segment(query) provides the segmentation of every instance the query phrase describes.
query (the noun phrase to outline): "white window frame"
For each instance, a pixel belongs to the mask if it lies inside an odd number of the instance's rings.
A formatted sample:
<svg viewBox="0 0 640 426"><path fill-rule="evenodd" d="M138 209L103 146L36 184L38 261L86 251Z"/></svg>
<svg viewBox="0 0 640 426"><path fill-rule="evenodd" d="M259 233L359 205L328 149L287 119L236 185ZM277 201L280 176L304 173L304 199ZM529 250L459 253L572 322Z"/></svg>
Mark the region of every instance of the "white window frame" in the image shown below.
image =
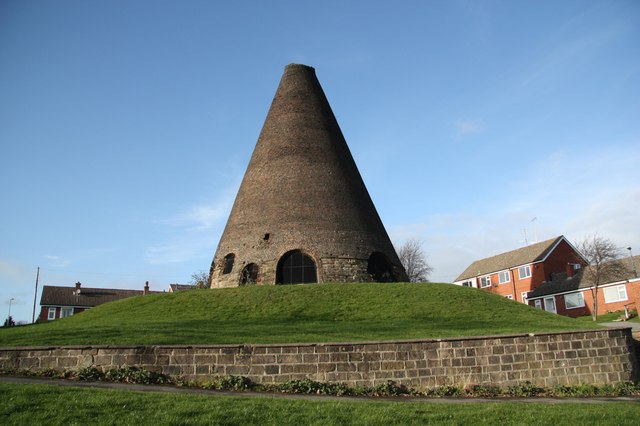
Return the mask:
<svg viewBox="0 0 640 426"><path fill-rule="evenodd" d="M48 310L48 315L47 320L55 320L56 318L57 308L55 307L49 307Z"/></svg>
<svg viewBox="0 0 640 426"><path fill-rule="evenodd" d="M531 269L530 265L525 265L518 268L518 275L520 280L524 279L532 277L531 276ZM524 273L523 275L523 271L525 271Z"/></svg>
<svg viewBox="0 0 640 426"><path fill-rule="evenodd" d="M509 283L511 281L510 279L510 275L509 270L505 270L507 271L501 271L498 273L499 279L499 284ZM506 277L506 279L503 279L503 277Z"/></svg>
<svg viewBox="0 0 640 426"><path fill-rule="evenodd" d="M535 308L542 310L542 301L540 299L536 299L534 302Z"/></svg>
<svg viewBox="0 0 640 426"><path fill-rule="evenodd" d="M555 299L555 296L551 296L553 297L548 297L544 298L544 310L552 313L557 314L557 307Z"/></svg>
<svg viewBox="0 0 640 426"><path fill-rule="evenodd" d="M513 295L511 294L506 295L504 296L506 299L513 300Z"/></svg>
<svg viewBox="0 0 640 426"><path fill-rule="evenodd" d="M473 288L474 286L472 280L466 280L461 283L462 286L465 287Z"/></svg>
<svg viewBox="0 0 640 426"><path fill-rule="evenodd" d="M582 292L577 292L573 293L569 293L564 295L564 299L565 307L567 310L571 309L575 309L585 307L585 305L584 296ZM573 296L578 296L579 300L577 304L573 304L571 307L567 297L571 297Z"/></svg>
<svg viewBox="0 0 640 426"><path fill-rule="evenodd" d="M491 275L485 275L480 278L480 284L481 288L486 288L491 286Z"/></svg>
<svg viewBox="0 0 640 426"><path fill-rule="evenodd" d="M603 292L605 303L614 303L628 300L628 297L625 283L620 285L612 286L603 288ZM615 300L611 297L613 292L615 292L616 299Z"/></svg>
<svg viewBox="0 0 640 426"><path fill-rule="evenodd" d="M65 318L73 315L73 308L71 307L62 307L60 313L60 318Z"/></svg>
<svg viewBox="0 0 640 426"><path fill-rule="evenodd" d="M528 301L527 296L528 292L526 291L525 291L521 293L521 300L523 304L528 304Z"/></svg>

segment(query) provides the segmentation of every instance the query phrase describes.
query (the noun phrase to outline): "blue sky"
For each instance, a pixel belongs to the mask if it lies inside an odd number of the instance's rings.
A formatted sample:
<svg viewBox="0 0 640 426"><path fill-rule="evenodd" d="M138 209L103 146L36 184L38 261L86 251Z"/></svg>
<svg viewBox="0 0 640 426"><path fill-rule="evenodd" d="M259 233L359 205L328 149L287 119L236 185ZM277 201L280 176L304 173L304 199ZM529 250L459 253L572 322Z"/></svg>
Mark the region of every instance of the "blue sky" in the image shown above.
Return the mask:
<svg viewBox="0 0 640 426"><path fill-rule="evenodd" d="M639 213L640 206L640 2L630 1L304 1L30 1L0 1L0 250L0 317L6 318L10 298L15 320L31 320L36 270L40 266L40 285L71 285L79 280L87 287L141 288L148 279L153 291L166 289L169 283L187 282L194 271L208 270L229 211L285 65L300 62L314 67L388 232L396 245L412 237L420 240L434 270L432 281L452 281L471 261L519 247L529 243L564 234L573 242L595 233L640 253Z"/></svg>

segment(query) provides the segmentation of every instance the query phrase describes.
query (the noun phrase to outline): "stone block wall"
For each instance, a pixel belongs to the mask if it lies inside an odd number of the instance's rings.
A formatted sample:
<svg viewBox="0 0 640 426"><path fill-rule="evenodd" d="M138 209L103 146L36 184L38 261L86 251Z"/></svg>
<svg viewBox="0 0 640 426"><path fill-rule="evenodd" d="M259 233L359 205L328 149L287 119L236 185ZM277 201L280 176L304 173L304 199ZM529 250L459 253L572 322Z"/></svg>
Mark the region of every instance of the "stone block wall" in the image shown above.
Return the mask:
<svg viewBox="0 0 640 426"><path fill-rule="evenodd" d="M340 382L352 385L373 386L391 381L418 389L427 389L445 385L460 386L475 384L510 386L528 381L540 386L588 384L614 384L638 379L638 361L632 350L631 329L609 329L605 330L489 337L404 341L342 343L241 345L117 346L89 346L0 348L0 369L11 371L26 369L37 371L48 369L74 369L91 366L103 369L124 366L140 367L189 380L206 381L218 376L232 375L245 376L258 383L282 383L290 380L307 378L322 382Z"/></svg>

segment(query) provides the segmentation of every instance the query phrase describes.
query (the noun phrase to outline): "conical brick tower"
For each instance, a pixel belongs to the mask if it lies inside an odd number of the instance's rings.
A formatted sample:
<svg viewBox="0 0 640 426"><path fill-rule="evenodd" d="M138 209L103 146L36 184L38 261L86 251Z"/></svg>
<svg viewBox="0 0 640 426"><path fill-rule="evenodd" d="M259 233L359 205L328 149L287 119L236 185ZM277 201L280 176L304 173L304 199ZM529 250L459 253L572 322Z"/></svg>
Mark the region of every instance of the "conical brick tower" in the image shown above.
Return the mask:
<svg viewBox="0 0 640 426"><path fill-rule="evenodd" d="M266 285L323 282L406 281L407 277L370 197L331 109L312 67L291 63L286 67L245 174L211 266L211 287L216 288L252 284Z"/></svg>

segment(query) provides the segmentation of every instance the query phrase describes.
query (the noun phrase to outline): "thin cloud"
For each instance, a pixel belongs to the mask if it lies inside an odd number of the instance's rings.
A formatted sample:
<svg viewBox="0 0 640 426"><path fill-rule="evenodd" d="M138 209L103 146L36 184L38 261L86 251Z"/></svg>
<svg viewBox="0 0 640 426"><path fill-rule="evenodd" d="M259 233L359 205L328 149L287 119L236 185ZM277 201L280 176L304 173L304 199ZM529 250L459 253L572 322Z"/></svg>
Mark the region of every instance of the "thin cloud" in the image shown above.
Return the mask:
<svg viewBox="0 0 640 426"><path fill-rule="evenodd" d="M228 216L237 192L237 184L234 184L224 191L220 197L207 204L200 204L192 206L172 217L156 220L156 224L169 227L171 232L172 236L145 249L145 258L148 263L154 265L182 263L206 257L213 256L218 237L222 231L224 223Z"/></svg>
<svg viewBox="0 0 640 426"><path fill-rule="evenodd" d="M521 180L504 187L504 192L497 196L503 201L502 208L487 212L468 210L428 216L420 223L391 226L389 234L397 245L409 237L425 240L423 247L434 272L430 278L434 281L452 282L472 261L521 247L526 244L564 235L572 242L576 242L591 234L597 233L610 239L620 247L640 247L640 235L638 231L638 212L640 208L640 185L634 177L634 171L640 160L640 143L623 146L608 145L599 152L574 152L568 157L561 152L551 153L547 158L524 171Z"/></svg>
<svg viewBox="0 0 640 426"><path fill-rule="evenodd" d="M484 120L480 119L464 120L460 119L462 120L458 120L454 123L456 128L457 134L463 136L481 133L485 131L486 127Z"/></svg>

